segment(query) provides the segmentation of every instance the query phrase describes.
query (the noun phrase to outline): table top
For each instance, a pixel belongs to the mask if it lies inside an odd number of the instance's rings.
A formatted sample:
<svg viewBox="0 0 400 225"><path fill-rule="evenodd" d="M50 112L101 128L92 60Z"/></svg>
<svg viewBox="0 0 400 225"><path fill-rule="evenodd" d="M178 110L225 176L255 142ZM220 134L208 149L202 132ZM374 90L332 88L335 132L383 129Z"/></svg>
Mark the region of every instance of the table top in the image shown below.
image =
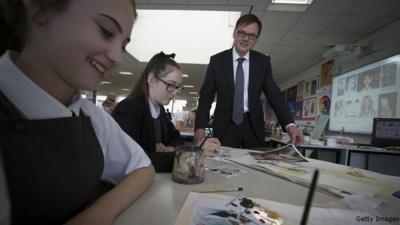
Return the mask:
<svg viewBox="0 0 400 225"><path fill-rule="evenodd" d="M302 148L317 149L323 149L340 150L361 151L373 153L382 153L395 154L399 154L400 156L400 151L392 150L390 150L378 147L372 146L368 146L353 144L337 144L334 146L329 146L325 144L323 145L302 144L298 147ZM277 142L283 144L287 144L287 142L274 138L270 138L267 140Z"/></svg>
<svg viewBox="0 0 400 225"><path fill-rule="evenodd" d="M233 166L242 169L248 173L228 178L208 172L205 173L205 182L193 185L183 184L179 184L172 181L170 173L160 173L156 174L154 182L150 188L133 204L125 210L122 214L118 216L114 222L115 225L144 225L142 224L150 225L157 224L170 225L174 224L177 217L189 193L193 190L226 188L231 187L243 187L245 196L265 199L298 205L304 205L308 192L307 188L276 177L235 164ZM337 199L319 192L315 192L313 204L325 204ZM210 167L226 163L209 159L205 163ZM233 193L223 193L234 196L239 193L231 192ZM344 207L339 204L337 207Z"/></svg>

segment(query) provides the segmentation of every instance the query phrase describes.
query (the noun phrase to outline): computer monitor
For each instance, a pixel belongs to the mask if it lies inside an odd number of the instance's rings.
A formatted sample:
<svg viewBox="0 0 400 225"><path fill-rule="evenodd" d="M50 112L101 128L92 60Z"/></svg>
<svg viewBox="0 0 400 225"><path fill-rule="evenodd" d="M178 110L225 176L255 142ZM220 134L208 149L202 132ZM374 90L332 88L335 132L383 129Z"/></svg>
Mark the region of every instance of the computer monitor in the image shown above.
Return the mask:
<svg viewBox="0 0 400 225"><path fill-rule="evenodd" d="M373 128L372 135L371 144L382 147L393 146L400 146L400 118L374 118L373 121Z"/></svg>

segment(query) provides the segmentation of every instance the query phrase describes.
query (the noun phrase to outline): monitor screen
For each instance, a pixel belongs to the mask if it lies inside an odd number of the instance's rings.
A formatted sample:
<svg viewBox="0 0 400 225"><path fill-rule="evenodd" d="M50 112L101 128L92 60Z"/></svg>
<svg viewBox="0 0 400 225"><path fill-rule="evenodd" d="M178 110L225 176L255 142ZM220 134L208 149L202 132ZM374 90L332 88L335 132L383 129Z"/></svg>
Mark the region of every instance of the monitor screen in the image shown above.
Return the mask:
<svg viewBox="0 0 400 225"><path fill-rule="evenodd" d="M400 146L400 118L374 118L373 123L373 129L371 142L373 145L382 146Z"/></svg>
<svg viewBox="0 0 400 225"><path fill-rule="evenodd" d="M351 71L333 78L329 128L330 131L343 131L349 133L353 133L372 134L372 121L374 117L383 118L396 118L400 117L400 54Z"/></svg>

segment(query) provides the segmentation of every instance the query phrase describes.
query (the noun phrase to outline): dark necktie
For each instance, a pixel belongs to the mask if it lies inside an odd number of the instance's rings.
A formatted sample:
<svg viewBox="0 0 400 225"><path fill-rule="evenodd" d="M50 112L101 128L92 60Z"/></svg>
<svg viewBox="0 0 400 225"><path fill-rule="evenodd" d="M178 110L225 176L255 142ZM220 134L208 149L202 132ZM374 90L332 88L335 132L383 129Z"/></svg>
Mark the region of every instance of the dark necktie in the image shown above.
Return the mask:
<svg viewBox="0 0 400 225"><path fill-rule="evenodd" d="M244 94L244 73L243 69L242 64L245 59L246 58L237 58L238 64L236 72L235 86L234 99L233 110L232 119L236 125L240 125L243 119L244 108L243 104Z"/></svg>

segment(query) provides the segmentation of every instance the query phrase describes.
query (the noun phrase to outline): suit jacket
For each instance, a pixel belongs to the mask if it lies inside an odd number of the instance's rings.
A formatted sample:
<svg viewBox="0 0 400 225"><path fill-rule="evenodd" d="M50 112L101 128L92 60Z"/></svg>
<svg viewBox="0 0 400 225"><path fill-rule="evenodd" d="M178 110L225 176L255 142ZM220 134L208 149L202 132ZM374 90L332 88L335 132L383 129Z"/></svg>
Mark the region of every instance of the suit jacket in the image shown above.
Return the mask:
<svg viewBox="0 0 400 225"><path fill-rule="evenodd" d="M173 163L175 152L156 152L155 149L156 144L155 141L155 133L153 119L146 99L142 98L130 98L122 101L116 106L112 113L112 115L116 121L126 133L132 137L144 150L151 160L157 172L168 172L172 171ZM164 107L160 106L160 111L161 135L162 143L166 146L177 146L183 144L183 139L167 117Z"/></svg>
<svg viewBox="0 0 400 225"><path fill-rule="evenodd" d="M214 114L215 119L213 123L214 135L219 138L223 137L224 132L232 121L233 106L234 98L234 78L232 48L211 56L204 82L200 92L199 104L197 111L195 124L196 128L205 128L209 117L209 111L216 94L217 94L217 102ZM280 123L284 129L287 124L294 122L289 110L288 106L284 99L279 88L273 80L270 61L270 57L255 51L251 50L249 56L249 75L248 98L248 105L250 120L258 139L264 143L264 126L262 106L260 101L261 91L264 92Z"/></svg>

